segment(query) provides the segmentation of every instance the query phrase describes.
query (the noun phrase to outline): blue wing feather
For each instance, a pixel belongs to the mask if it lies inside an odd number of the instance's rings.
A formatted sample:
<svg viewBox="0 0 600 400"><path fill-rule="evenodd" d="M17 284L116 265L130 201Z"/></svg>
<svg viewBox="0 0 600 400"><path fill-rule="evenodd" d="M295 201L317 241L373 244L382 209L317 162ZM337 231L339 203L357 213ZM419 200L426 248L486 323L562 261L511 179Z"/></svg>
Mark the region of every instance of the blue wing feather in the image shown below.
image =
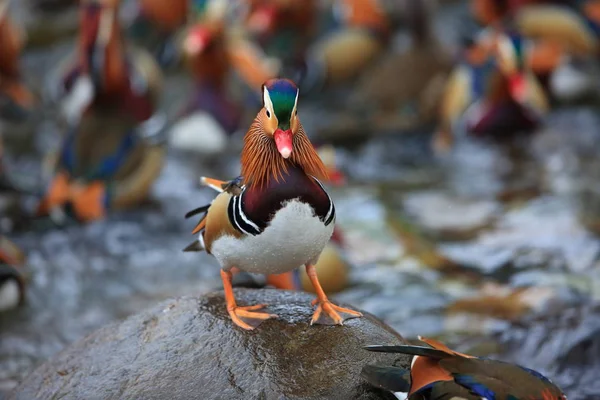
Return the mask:
<svg viewBox="0 0 600 400"><path fill-rule="evenodd" d="M518 367L522 369L535 377L536 377L543 381L548 383L552 383L552 381L548 378L540 373L536 371L519 365Z"/></svg>
<svg viewBox="0 0 600 400"><path fill-rule="evenodd" d="M455 382L470 390L474 394L478 395L489 400L496 400L496 396L495 393L484 385L476 381L476 379L469 375L454 374L454 378Z"/></svg>

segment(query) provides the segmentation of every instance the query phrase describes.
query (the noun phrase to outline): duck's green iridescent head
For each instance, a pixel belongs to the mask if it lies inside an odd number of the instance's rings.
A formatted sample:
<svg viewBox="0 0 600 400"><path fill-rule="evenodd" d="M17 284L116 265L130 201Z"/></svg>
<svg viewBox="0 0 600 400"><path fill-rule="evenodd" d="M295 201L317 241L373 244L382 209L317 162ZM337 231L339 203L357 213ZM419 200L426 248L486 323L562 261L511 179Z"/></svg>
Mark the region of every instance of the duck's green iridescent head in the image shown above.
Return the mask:
<svg viewBox="0 0 600 400"><path fill-rule="evenodd" d="M293 135L297 132L299 125L297 117L297 106L299 90L295 83L287 79L271 79L263 84L263 110L262 125L266 134L273 135L279 151L284 158L288 158L292 150L292 143Z"/></svg>

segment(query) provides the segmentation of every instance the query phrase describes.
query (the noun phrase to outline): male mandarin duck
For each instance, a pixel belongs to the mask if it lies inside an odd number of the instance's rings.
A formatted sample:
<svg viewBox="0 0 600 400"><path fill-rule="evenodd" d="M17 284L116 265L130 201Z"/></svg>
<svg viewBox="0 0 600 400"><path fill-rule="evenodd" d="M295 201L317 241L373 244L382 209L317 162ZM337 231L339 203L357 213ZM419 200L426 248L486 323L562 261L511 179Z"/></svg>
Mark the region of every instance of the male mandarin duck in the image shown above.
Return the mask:
<svg viewBox="0 0 600 400"><path fill-rule="evenodd" d="M583 17L572 6L571 2L561 1L505 0L471 0L471 12L476 21L487 27L499 30L509 27L517 32L523 37L534 40L529 62L533 71L537 74L546 77L563 59L566 54L582 55L597 51L598 43L593 30L588 25Z"/></svg>
<svg viewBox="0 0 600 400"><path fill-rule="evenodd" d="M23 303L25 296L25 280L22 271L25 261L25 257L21 250L13 243L9 241L6 237L0 235L0 312L12 309Z"/></svg>
<svg viewBox="0 0 600 400"><path fill-rule="evenodd" d="M373 385L395 392L408 392L407 400L479 400L483 399L508 400L566 400L566 397L554 383L538 372L521 366L504 362L476 357L456 352L436 340L419 337L420 340L429 346L402 345L396 346L366 346L367 350L379 352L407 354L413 356L410 371L398 367L371 365L363 367L362 376Z"/></svg>
<svg viewBox="0 0 600 400"><path fill-rule="evenodd" d="M242 106L243 98L239 92L245 93L250 88L254 88L276 75L277 66L272 65L256 47L242 38L231 35L223 18L213 13L210 18L205 18L188 29L182 43L184 58L189 71L195 83L195 87L191 97L180 116L181 120L174 126L170 134L171 142L174 147L206 154L220 153L226 148L230 135L238 131L244 120L251 120L252 116L246 114ZM232 78L234 74L241 78L241 87L232 84ZM258 96L251 92L250 97L258 102Z"/></svg>
<svg viewBox="0 0 600 400"><path fill-rule="evenodd" d="M493 37L491 46L467 39L464 50L464 62L455 69L448 81L441 108L441 127L436 136L434 144L441 151L451 144L453 132L459 131L459 125L465 124L466 132L477 135L506 136L515 133L532 130L538 125L548 108L548 103L542 88L526 64L525 59L526 44L522 38L516 35L496 32Z"/></svg>
<svg viewBox="0 0 600 400"><path fill-rule="evenodd" d="M223 182L205 178L203 182L221 192L210 205L191 211L188 216L206 212L194 230L200 237L185 250L204 249L220 262L228 312L234 323L243 329L251 330L263 321L276 316L260 311L266 305L237 306L232 289L232 268L252 273L279 274L291 271L304 265L310 280L317 292L316 310L310 323L329 323L342 324L345 319L362 316L359 312L337 306L330 302L319 282L314 265L332 235L335 221L335 206L320 181L326 179L326 169L303 129L298 116L298 87L288 79L272 79L263 84L263 106L245 136L241 159L241 176L230 182Z"/></svg>
<svg viewBox="0 0 600 400"><path fill-rule="evenodd" d="M180 119L173 127L170 134L171 143L174 147L206 154L219 153L226 149L229 136L235 132L241 124L242 111L237 102L232 98L229 82L230 74L230 65L223 23L219 21L207 21L195 24L187 31L183 43L183 53L186 66L194 82L194 88L191 96L180 115Z"/></svg>
<svg viewBox="0 0 600 400"><path fill-rule="evenodd" d="M70 124L70 128L57 159L55 176L39 208L39 213L43 215L58 212L70 206L75 216L83 222L102 218L107 209L130 207L144 200L161 169L165 152L163 146L152 144L143 134L151 135L157 121L154 112L160 87L160 72L150 56L140 51L130 51L123 40L117 16L119 0L86 0L81 2L80 36L78 50L64 81L63 89L68 98L63 102Z"/></svg>
<svg viewBox="0 0 600 400"><path fill-rule="evenodd" d="M319 41L308 50L303 68L301 86L307 90L319 89L325 86L338 84L357 77L372 61L382 54L388 43L392 33L390 20L380 1L376 0L336 0L335 4L339 11L337 14L341 17L341 28Z"/></svg>
<svg viewBox="0 0 600 400"><path fill-rule="evenodd" d="M24 44L24 38L22 32L10 21L8 13L8 1L0 1L0 118L7 120L23 120L28 114L33 104L33 97L29 90L23 85L19 64L19 59L22 48Z"/></svg>
<svg viewBox="0 0 600 400"><path fill-rule="evenodd" d="M515 25L524 36L535 39L545 51L541 51L546 57L538 57L532 63L532 69L539 75L541 70L548 83L548 88L554 99L562 102L585 101L596 99L600 96L600 87L598 83L598 57L600 53L600 2L596 0L584 0L579 2L575 2L569 6L549 5L541 4L524 7L515 17Z"/></svg>

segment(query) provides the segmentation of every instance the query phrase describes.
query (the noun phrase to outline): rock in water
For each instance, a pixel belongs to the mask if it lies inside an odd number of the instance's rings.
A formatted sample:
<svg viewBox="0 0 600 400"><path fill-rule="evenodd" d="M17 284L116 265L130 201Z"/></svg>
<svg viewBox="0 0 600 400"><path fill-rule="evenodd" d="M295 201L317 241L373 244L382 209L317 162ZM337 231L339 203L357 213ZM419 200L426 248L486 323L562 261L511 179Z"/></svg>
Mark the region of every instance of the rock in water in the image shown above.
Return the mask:
<svg viewBox="0 0 600 400"><path fill-rule="evenodd" d="M14 399L173 399L396 399L393 395L369 386L360 376L362 365L378 363L408 367L409 357L368 352L361 347L371 344L403 344L405 339L368 313L363 318L348 320L344 326L309 326L313 310L310 303L314 296L305 293L277 290L260 290L238 289L235 294L239 305L269 303L268 312L279 314L279 319L266 321L254 331L248 332L235 328L226 311L221 291L199 298L186 297L167 301L121 322L104 327L71 346L39 367L21 383L8 398Z"/></svg>

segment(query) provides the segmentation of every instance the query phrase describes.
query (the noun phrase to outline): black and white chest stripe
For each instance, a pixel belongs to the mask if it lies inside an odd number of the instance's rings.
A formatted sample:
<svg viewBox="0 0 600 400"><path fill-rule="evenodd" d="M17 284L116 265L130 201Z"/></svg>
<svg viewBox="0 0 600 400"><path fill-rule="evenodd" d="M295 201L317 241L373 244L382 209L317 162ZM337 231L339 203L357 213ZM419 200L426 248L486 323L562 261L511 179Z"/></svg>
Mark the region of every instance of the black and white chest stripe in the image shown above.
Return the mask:
<svg viewBox="0 0 600 400"><path fill-rule="evenodd" d="M234 228L243 233L249 235L258 235L263 231L248 217L247 217L242 208L242 197L246 189L245 186L241 193L237 196L233 196L230 200L228 206L228 215L230 222Z"/></svg>
<svg viewBox="0 0 600 400"><path fill-rule="evenodd" d="M335 207L333 202L331 198L320 181L317 178L313 177L313 178L325 193L327 196L329 203L329 208L327 213L325 217L321 219L325 224L325 226L327 226L333 222L335 221Z"/></svg>
<svg viewBox="0 0 600 400"><path fill-rule="evenodd" d="M233 227L244 234L251 235L257 235L264 231L249 217L245 213L242 206L244 193L247 188L243 187L242 192L237 196L232 196L228 205L228 218ZM319 219L327 226L335 221L335 207L332 200L325 190L322 184L315 177L314 179L327 196L329 204L328 212L324 217L319 215Z"/></svg>

